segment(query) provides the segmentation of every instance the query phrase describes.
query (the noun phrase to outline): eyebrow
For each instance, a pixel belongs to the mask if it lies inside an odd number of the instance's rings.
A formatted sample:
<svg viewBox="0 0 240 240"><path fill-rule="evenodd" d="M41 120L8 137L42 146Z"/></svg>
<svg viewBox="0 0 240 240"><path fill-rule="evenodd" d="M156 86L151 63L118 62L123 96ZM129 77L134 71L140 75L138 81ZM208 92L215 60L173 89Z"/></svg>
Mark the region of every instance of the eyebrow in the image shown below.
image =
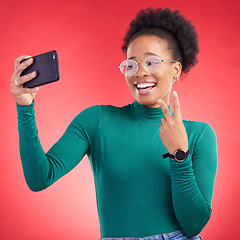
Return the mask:
<svg viewBox="0 0 240 240"><path fill-rule="evenodd" d="M158 56L158 57L160 56L154 53L148 52L147 51L144 55L150 56L154 55L152 56ZM127 59L135 59L136 57L137 56L133 56L129 58Z"/></svg>

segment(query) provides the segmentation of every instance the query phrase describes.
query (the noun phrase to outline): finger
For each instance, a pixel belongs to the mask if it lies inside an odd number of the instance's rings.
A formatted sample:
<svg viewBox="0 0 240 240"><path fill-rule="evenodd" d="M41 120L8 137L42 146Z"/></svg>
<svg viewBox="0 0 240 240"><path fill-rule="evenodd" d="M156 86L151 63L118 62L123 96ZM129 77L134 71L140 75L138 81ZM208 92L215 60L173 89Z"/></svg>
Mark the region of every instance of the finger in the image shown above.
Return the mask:
<svg viewBox="0 0 240 240"><path fill-rule="evenodd" d="M14 69L19 65L21 61L27 58L31 58L31 56L29 55L24 55L26 54L22 55L16 58L14 64Z"/></svg>
<svg viewBox="0 0 240 240"><path fill-rule="evenodd" d="M164 116L161 120L162 125L164 125L166 122L166 118Z"/></svg>
<svg viewBox="0 0 240 240"><path fill-rule="evenodd" d="M15 72L20 75L21 72L33 63L33 58L29 58L29 59L21 63L16 67Z"/></svg>
<svg viewBox="0 0 240 240"><path fill-rule="evenodd" d="M10 80L12 82L14 82L16 78L20 78L19 77L24 69L25 69L33 63L33 58L28 59L27 61L25 61L17 66L14 71L13 75Z"/></svg>
<svg viewBox="0 0 240 240"><path fill-rule="evenodd" d="M31 80L37 76L37 72L35 71L33 71L33 72L18 78L17 79L17 83L20 85L22 85L27 82Z"/></svg>
<svg viewBox="0 0 240 240"><path fill-rule="evenodd" d="M162 110L164 115L166 119L170 118L172 116L166 104L163 100L160 99L157 101Z"/></svg>
<svg viewBox="0 0 240 240"><path fill-rule="evenodd" d="M173 91L172 94L173 103L173 107L174 111L173 112L173 116L177 118L182 118L181 115L180 104L177 92L175 91Z"/></svg>
<svg viewBox="0 0 240 240"><path fill-rule="evenodd" d="M24 88L20 86L18 86L14 83L11 83L11 91L14 96L16 96L29 93L35 93L40 90L39 89L38 87L32 88Z"/></svg>
<svg viewBox="0 0 240 240"><path fill-rule="evenodd" d="M20 94L29 93L34 93L38 91L39 91L39 87L34 87L36 88L20 88Z"/></svg>

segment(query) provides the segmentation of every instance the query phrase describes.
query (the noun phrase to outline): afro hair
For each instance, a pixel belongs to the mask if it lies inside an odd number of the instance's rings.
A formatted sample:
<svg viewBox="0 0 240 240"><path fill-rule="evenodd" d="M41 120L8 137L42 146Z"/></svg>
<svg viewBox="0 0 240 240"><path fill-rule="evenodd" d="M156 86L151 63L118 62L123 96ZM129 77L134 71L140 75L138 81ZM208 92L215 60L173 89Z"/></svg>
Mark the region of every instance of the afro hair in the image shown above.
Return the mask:
<svg viewBox="0 0 240 240"><path fill-rule="evenodd" d="M178 10L173 11L168 8L163 9L161 8L154 9L151 7L144 10L140 10L137 14L136 18L132 20L123 41L122 49L125 54L129 45L133 40L142 35L154 35L166 40L170 49L171 49L174 60L181 62L182 68L183 73L186 73L198 62L197 57L198 52L199 54L198 40L198 36L195 28L184 16L180 14Z"/></svg>

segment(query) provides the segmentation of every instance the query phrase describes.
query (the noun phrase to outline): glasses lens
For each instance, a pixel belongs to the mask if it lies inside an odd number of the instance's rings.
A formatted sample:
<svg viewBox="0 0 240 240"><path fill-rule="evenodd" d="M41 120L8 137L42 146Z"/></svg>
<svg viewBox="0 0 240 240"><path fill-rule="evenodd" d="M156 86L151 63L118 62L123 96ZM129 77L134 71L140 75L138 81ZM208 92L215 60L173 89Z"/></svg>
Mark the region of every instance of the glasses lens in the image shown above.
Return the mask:
<svg viewBox="0 0 240 240"><path fill-rule="evenodd" d="M144 61L144 65L146 70L151 73L154 73L160 70L161 64L162 62L160 58L154 56L151 56L147 57Z"/></svg>
<svg viewBox="0 0 240 240"><path fill-rule="evenodd" d="M127 76L131 76L135 74L137 71L138 67L137 62L134 62L136 61L129 59L131 60L125 60L121 63L119 67L121 72L125 75Z"/></svg>

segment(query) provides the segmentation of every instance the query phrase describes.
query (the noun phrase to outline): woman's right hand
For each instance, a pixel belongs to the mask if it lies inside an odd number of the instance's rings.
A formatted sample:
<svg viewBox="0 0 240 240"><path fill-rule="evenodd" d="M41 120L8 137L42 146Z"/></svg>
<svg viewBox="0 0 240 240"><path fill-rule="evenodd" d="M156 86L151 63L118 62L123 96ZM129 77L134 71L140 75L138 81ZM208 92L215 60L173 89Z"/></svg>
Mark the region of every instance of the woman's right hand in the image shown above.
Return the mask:
<svg viewBox="0 0 240 240"><path fill-rule="evenodd" d="M23 85L24 83L29 81L33 79L37 74L35 71L24 76L20 77L21 72L33 63L33 57L28 60L21 63L20 63L23 59L31 57L31 56L26 55L22 55L15 59L14 70L13 74L10 80L11 84L10 85L12 94L15 99L16 103L20 105L30 105L33 101L35 99L36 93L39 89L38 87L32 88L24 88Z"/></svg>

